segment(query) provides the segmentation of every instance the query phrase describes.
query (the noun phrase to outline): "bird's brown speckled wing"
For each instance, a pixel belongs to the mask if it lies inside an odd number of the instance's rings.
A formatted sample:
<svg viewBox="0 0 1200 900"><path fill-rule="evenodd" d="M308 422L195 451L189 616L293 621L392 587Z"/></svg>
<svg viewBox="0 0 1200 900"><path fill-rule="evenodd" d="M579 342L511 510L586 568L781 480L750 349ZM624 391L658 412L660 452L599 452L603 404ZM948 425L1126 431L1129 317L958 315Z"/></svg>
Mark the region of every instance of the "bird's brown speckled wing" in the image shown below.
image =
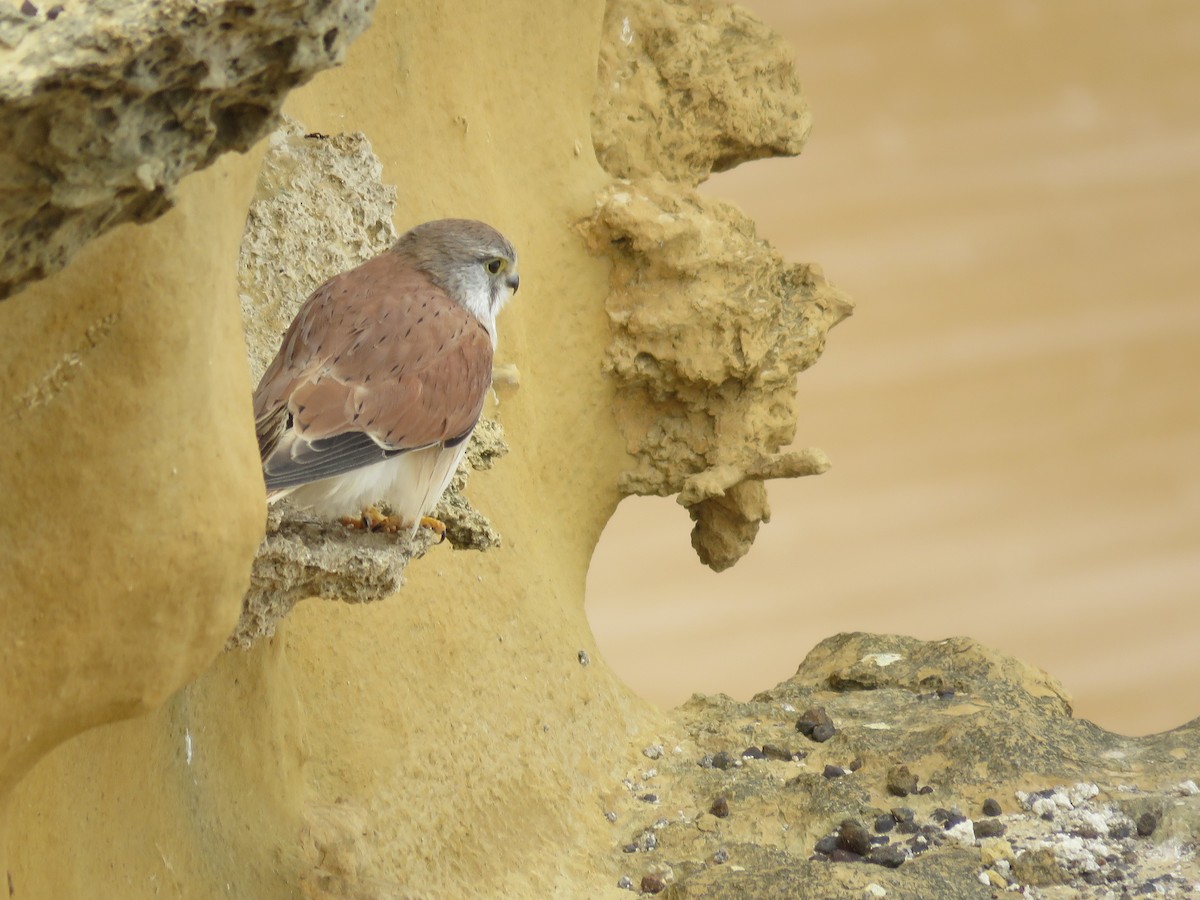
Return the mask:
<svg viewBox="0 0 1200 900"><path fill-rule="evenodd" d="M326 282L305 302L285 335L279 352L264 374L253 398L256 424L268 490L279 490L343 473L405 451L466 438L479 417L491 378L492 340L481 323L423 275L392 254L387 252Z"/></svg>

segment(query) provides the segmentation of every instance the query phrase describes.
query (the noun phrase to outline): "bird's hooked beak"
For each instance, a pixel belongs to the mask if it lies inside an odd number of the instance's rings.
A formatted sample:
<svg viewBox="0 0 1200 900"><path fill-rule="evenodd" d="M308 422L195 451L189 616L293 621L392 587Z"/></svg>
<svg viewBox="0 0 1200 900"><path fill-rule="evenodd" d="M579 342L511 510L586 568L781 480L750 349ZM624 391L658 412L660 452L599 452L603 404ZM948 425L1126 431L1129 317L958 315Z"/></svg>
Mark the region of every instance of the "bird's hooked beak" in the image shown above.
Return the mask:
<svg viewBox="0 0 1200 900"><path fill-rule="evenodd" d="M505 283L510 289L513 294L517 292L520 280L518 273L511 273L505 278Z"/></svg>

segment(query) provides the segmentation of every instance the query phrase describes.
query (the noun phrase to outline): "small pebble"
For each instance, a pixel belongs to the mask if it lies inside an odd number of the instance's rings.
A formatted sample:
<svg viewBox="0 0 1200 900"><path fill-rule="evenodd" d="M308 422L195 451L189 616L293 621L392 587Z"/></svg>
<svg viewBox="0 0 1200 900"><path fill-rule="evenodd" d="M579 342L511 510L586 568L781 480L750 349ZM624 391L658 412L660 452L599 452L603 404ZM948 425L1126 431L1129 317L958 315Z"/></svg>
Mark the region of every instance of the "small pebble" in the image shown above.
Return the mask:
<svg viewBox="0 0 1200 900"><path fill-rule="evenodd" d="M874 829L877 833L882 834L888 833L894 829L897 823L896 818L890 814L882 814L874 820Z"/></svg>
<svg viewBox="0 0 1200 900"><path fill-rule="evenodd" d="M849 764L848 769L852 772L856 772L863 767L864 762L861 756L856 756Z"/></svg>
<svg viewBox="0 0 1200 900"><path fill-rule="evenodd" d="M999 816L1002 812L1000 805L995 799L988 798L983 802L982 811L985 816Z"/></svg>
<svg viewBox="0 0 1200 900"><path fill-rule="evenodd" d="M864 857L871 849L870 836L866 828L859 822L852 820L844 820L837 830L837 846Z"/></svg>
<svg viewBox="0 0 1200 900"><path fill-rule="evenodd" d="M1136 820L1136 830L1139 837L1147 837L1153 834L1157 827L1158 823L1158 818L1153 812L1145 812Z"/></svg>
<svg viewBox="0 0 1200 900"><path fill-rule="evenodd" d="M886 785L888 792L895 796L904 797L917 792L918 778L904 765L898 765L889 768L886 775Z"/></svg>
<svg viewBox="0 0 1200 900"><path fill-rule="evenodd" d="M659 744L643 747L642 754L651 760L658 759L663 755L663 747Z"/></svg>
<svg viewBox="0 0 1200 900"><path fill-rule="evenodd" d="M873 847L866 858L866 862L890 868L897 868L906 861L907 855L901 847L893 845Z"/></svg>
<svg viewBox="0 0 1200 900"><path fill-rule="evenodd" d="M901 823L913 823L915 816L915 812L911 808L905 807L894 807L889 810L891 816Z"/></svg>
<svg viewBox="0 0 1200 900"><path fill-rule="evenodd" d="M865 887L862 894L863 900L879 900L887 896L887 890L880 885L872 882Z"/></svg>
<svg viewBox="0 0 1200 900"><path fill-rule="evenodd" d="M710 808L709 812L718 818L725 818L729 816L730 810L727 798L724 796L720 796L715 799Z"/></svg>
<svg viewBox="0 0 1200 900"><path fill-rule="evenodd" d="M921 795L925 795L932 794L934 790L933 786L929 785L924 785L919 788L916 793Z"/></svg>
<svg viewBox="0 0 1200 900"><path fill-rule="evenodd" d="M754 759L762 759L766 758L766 755L762 749L753 746L745 749L741 754L743 758Z"/></svg>
<svg viewBox="0 0 1200 900"><path fill-rule="evenodd" d="M604 815L607 821L611 823L615 823L618 817L615 811L606 811Z"/></svg>
<svg viewBox="0 0 1200 900"><path fill-rule="evenodd" d="M829 835L819 839L814 846L814 851L828 855L838 848L838 839L837 835Z"/></svg>
<svg viewBox="0 0 1200 900"><path fill-rule="evenodd" d="M647 874L641 880L641 892L655 894L662 892L666 886L665 882L657 875Z"/></svg>
<svg viewBox="0 0 1200 900"><path fill-rule="evenodd" d="M47 19L53 21L64 11L64 6L60 4L51 7L46 13Z"/></svg>
<svg viewBox="0 0 1200 900"><path fill-rule="evenodd" d="M808 736L815 742L822 743L832 738L836 733L836 729L834 725L830 724L818 724Z"/></svg>
<svg viewBox="0 0 1200 900"><path fill-rule="evenodd" d="M841 777L847 774L843 767L827 764L822 773L825 778L829 779Z"/></svg>
<svg viewBox="0 0 1200 900"><path fill-rule="evenodd" d="M617 881L617 887L621 889L633 891L634 889L632 880L628 875L624 875Z"/></svg>
<svg viewBox="0 0 1200 900"><path fill-rule="evenodd" d="M973 822L974 834L977 839L1002 836L1006 830L1006 825L997 818L992 817Z"/></svg>
<svg viewBox="0 0 1200 900"><path fill-rule="evenodd" d="M38 12L38 8L29 1L31 0L23 0L20 10L21 13L27 16L36 16Z"/></svg>
<svg viewBox="0 0 1200 900"><path fill-rule="evenodd" d="M590 658L588 654L585 650L579 650L577 655L578 661L582 666L588 666L590 662Z"/></svg>
<svg viewBox="0 0 1200 900"><path fill-rule="evenodd" d="M712 858L713 863L718 864L722 864L728 861L729 855L727 849L722 847L715 852Z"/></svg>
<svg viewBox="0 0 1200 900"><path fill-rule="evenodd" d="M659 796L653 793L645 793L638 798L644 802L654 804L659 802Z"/></svg>
<svg viewBox="0 0 1200 900"><path fill-rule="evenodd" d="M730 768L734 765L734 759L727 751L721 751L712 756L712 767L722 770L726 770Z"/></svg>
<svg viewBox="0 0 1200 900"><path fill-rule="evenodd" d="M646 830L633 842L623 846L622 851L626 853L650 852L657 848L657 837L652 830Z"/></svg>
<svg viewBox="0 0 1200 900"><path fill-rule="evenodd" d="M816 728L823 725L833 727L833 723L824 707L811 707L801 714L796 723L796 730L805 735L811 737Z"/></svg>

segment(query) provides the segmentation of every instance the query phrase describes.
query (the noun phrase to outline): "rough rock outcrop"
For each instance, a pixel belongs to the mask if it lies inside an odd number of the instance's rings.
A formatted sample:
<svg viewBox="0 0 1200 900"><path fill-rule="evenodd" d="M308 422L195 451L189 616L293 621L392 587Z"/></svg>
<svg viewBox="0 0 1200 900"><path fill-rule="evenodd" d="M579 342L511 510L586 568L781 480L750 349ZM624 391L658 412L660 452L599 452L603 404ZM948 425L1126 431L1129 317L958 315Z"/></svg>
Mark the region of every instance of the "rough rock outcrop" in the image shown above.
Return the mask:
<svg viewBox="0 0 1200 900"><path fill-rule="evenodd" d="M626 494L678 495L695 523L691 542L701 560L718 572L734 564L750 549L761 523L770 520L765 479L818 474L829 468L826 456L815 448L779 452L795 438L795 376L820 357L828 330L852 312L850 299L828 283L816 265L787 265L754 232L753 223L730 205L699 196L692 188L713 173L752 159L800 153L812 123L787 46L771 30L741 8L712 0L617 0L607 5L591 123L598 161L622 180L600 193L594 214L580 226L594 252L613 259L611 291L606 304L614 337L605 361L619 388L614 410L636 465L620 477Z"/></svg>
<svg viewBox="0 0 1200 900"><path fill-rule="evenodd" d="M710 175L756 159L800 154L813 122L793 64L792 50L780 36L744 8L716 0L613 0L606 7L593 110L593 141L600 164L614 176L631 179L660 176L676 182L698 184Z"/></svg>
<svg viewBox="0 0 1200 900"><path fill-rule="evenodd" d="M827 457L818 449L779 452L795 437L795 375L813 364L823 350L828 330L851 312L851 303L826 281L816 265L788 265L755 234L753 224L733 207L656 179L614 185L603 193L585 231L593 251L613 257L612 289L606 303L613 334L605 362L619 386L614 412L637 466L621 475L620 487L626 494L665 495L676 493L696 523L691 541L702 561L720 572L748 552L761 523L769 518L764 480L821 473L829 467Z"/></svg>
<svg viewBox="0 0 1200 900"><path fill-rule="evenodd" d="M819 643L791 679L743 704L722 696L695 696L635 759L608 808L616 834L611 871L638 886L646 875L663 883L669 897L928 898L993 897L998 890L1034 887L1040 897L1110 896L1107 892L1183 896L1200 878L1195 846L1200 834L1200 724L1193 722L1171 732L1137 738L1113 734L1074 717L1061 684L1038 669L964 638L925 642L900 636L843 633ZM867 894L873 883L887 893Z"/></svg>
<svg viewBox="0 0 1200 900"><path fill-rule="evenodd" d="M89 3L1 5L0 10L0 178L0 300L22 285L60 270L83 244L122 222L148 222L170 208L179 179L210 164L225 152L247 150L273 127L288 91L343 59L346 46L367 26L375 0L291 0L269 3L223 0L192 2L149 0L95 0Z"/></svg>

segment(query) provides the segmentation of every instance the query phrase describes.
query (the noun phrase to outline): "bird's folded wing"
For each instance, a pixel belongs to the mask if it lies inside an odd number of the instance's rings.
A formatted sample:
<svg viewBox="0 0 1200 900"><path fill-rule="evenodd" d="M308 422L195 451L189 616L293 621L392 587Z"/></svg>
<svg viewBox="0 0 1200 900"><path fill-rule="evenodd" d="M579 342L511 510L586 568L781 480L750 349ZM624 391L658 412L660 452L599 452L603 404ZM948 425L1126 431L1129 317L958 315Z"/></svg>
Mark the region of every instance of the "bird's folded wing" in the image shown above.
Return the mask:
<svg viewBox="0 0 1200 900"><path fill-rule="evenodd" d="M268 491L283 490L314 481L339 475L389 458L405 451L384 449L364 432L348 432L338 435L309 442L296 438L294 434L285 437L277 449L264 463L264 477Z"/></svg>
<svg viewBox="0 0 1200 900"><path fill-rule="evenodd" d="M477 320L419 274L387 272L379 263L386 255L323 285L303 306L255 394L256 425L268 489L282 489L344 473L406 451L462 439L478 421L491 377L492 339ZM356 278L347 290L347 276L358 273Z"/></svg>

